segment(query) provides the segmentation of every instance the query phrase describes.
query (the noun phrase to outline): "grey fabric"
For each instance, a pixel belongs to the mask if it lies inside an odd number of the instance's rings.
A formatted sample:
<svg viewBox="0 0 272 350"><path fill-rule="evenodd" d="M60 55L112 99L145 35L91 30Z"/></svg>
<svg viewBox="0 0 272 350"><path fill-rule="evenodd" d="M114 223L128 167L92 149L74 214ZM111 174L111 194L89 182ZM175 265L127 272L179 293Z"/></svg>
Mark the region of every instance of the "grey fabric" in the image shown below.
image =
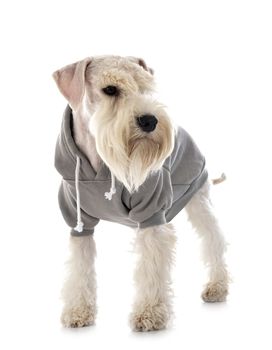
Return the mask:
<svg viewBox="0 0 272 350"><path fill-rule="evenodd" d="M63 177L59 192L59 204L65 221L72 229L71 234L77 236L92 234L100 219L119 223L134 228L144 228L169 222L179 213L204 183L208 176L205 166L205 160L198 148L188 133L179 126L175 137L175 145L172 154L166 159L162 168L157 172L149 176L145 182L140 187L138 191L130 194L123 185L116 179L116 192L110 201L104 198L104 193L110 190L111 184L111 176L108 167L103 163L96 173L89 161L76 145L73 138L73 118L71 108L67 106L63 118L61 131L57 141L55 157L55 167ZM76 225L77 216L76 205L75 174L76 159L78 155L81 161L79 179L81 214L84 225L84 231L79 233L73 229Z"/></svg>

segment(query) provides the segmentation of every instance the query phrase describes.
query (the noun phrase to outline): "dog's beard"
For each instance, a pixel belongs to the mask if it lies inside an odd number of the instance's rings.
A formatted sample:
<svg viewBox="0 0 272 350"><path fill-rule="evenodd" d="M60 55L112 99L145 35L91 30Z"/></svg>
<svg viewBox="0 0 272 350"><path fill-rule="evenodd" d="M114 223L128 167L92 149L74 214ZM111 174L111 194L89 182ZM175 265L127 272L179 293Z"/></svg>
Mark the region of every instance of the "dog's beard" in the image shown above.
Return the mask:
<svg viewBox="0 0 272 350"><path fill-rule="evenodd" d="M162 167L163 163L169 154L171 148L172 151L171 145L167 142L166 137L160 141L152 139L149 135L146 137L135 138L137 139L132 138L129 143L128 153L129 155L128 181L132 188L132 190L137 190L141 184L145 181L148 176Z"/></svg>
<svg viewBox="0 0 272 350"><path fill-rule="evenodd" d="M127 189L131 193L138 190L150 174L160 169L163 163L172 151L173 145L173 132L170 120L166 117L161 118L155 131L149 134L141 132L136 125L134 117L135 111L131 108L117 108L112 104L109 112L109 106L102 107L91 119L91 129L95 137L96 143L97 151L101 158L109 168L114 175Z"/></svg>

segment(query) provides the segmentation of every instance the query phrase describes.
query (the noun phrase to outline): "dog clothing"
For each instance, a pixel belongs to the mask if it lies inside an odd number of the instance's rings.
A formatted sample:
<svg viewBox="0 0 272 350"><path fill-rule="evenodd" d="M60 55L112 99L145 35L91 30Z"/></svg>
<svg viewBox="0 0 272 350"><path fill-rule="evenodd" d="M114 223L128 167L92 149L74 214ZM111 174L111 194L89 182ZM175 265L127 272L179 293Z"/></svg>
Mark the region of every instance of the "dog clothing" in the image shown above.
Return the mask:
<svg viewBox="0 0 272 350"><path fill-rule="evenodd" d="M139 187L138 191L130 194L123 184L114 178L106 164L103 162L96 173L86 156L78 149L73 137L73 117L71 109L68 105L65 111L59 136L56 144L55 161L55 167L63 177L58 196L60 209L66 222L71 228L71 235L76 236L91 235L100 219L118 223L134 228L145 228L170 222L185 206L193 196L207 180L208 174L205 168L205 159L188 133L179 126L176 131L174 148L171 154L165 161L161 169L149 175L145 182Z"/></svg>

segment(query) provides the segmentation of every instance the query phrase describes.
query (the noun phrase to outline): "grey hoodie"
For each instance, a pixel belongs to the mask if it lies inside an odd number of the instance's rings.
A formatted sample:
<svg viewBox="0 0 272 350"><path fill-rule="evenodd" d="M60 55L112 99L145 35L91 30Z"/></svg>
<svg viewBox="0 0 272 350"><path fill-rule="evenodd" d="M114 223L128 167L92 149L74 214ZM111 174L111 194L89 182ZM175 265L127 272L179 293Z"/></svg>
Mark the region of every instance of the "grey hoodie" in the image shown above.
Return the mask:
<svg viewBox="0 0 272 350"><path fill-rule="evenodd" d="M73 136L73 119L71 107L67 106L64 115L60 134L56 145L55 162L55 167L63 177L59 192L59 203L62 214L67 224L72 228L71 235L79 236L92 234L100 219L119 223L134 228L144 228L169 222L182 210L192 197L200 188L207 179L208 175L205 169L205 159L188 133L179 126L176 132L174 149L171 154L165 161L162 168L155 173L151 174L139 188L137 192L130 194L120 181L116 180L116 185L112 188L112 177L109 168L103 163L96 173L86 156L81 152L75 143ZM111 188L112 200L105 199L105 193Z"/></svg>

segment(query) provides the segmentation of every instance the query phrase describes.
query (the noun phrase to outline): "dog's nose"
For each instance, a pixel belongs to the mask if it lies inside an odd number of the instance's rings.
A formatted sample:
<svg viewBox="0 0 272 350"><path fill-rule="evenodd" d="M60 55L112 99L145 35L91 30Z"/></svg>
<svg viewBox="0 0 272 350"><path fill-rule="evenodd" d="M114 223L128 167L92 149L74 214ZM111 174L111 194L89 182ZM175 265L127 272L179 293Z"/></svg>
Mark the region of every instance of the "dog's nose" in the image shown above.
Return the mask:
<svg viewBox="0 0 272 350"><path fill-rule="evenodd" d="M138 126L143 130L141 131L150 132L154 131L158 122L157 118L153 115L147 114L137 118L137 120Z"/></svg>

